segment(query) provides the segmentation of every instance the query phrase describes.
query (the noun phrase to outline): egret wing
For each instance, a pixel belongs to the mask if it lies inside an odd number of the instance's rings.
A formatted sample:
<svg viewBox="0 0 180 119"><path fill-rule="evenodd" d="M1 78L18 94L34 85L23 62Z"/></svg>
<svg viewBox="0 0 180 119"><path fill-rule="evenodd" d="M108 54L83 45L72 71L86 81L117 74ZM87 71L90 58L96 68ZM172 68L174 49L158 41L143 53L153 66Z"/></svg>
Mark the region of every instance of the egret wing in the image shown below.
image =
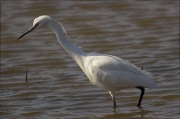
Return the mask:
<svg viewBox="0 0 180 119"><path fill-rule="evenodd" d="M152 80L152 76L150 75L146 72L138 68L134 65L130 63L129 62L117 57L109 55L105 56L100 56L92 61L91 65L90 66L91 72L91 76L99 82L106 85L114 87L124 88L131 87L135 87L140 86L152 88L156 87L156 85L154 81Z"/></svg>

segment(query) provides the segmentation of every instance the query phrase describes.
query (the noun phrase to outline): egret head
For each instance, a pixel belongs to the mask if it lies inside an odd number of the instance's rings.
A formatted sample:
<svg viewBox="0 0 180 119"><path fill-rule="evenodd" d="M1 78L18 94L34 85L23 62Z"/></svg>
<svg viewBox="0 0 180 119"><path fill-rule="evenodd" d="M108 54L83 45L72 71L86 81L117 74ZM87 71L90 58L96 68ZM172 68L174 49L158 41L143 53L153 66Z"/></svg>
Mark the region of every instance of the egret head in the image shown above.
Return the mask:
<svg viewBox="0 0 180 119"><path fill-rule="evenodd" d="M47 26L49 22L48 21L52 20L52 18L46 15L41 15L43 16L39 16L39 17L34 19L33 26L27 31L19 37L18 37L17 41L18 40L27 34L34 30L44 26Z"/></svg>

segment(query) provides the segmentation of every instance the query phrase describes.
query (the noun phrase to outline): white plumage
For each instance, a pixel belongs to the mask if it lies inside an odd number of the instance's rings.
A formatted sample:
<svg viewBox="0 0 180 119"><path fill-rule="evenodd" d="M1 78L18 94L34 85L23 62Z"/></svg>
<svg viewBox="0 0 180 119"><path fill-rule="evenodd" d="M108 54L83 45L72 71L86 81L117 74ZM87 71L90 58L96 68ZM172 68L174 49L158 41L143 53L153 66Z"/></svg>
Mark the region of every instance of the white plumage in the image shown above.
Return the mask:
<svg viewBox="0 0 180 119"><path fill-rule="evenodd" d="M99 54L88 54L84 61L86 75L88 75L88 77L93 84L93 81L95 85L99 85L97 84L100 83L104 85L100 88L103 88L110 91L115 91L122 88L128 88L140 86L150 88L155 88L156 86L156 84L152 80L152 76L151 76L146 72L143 70L141 70L132 64L127 61L117 57L111 55Z"/></svg>
<svg viewBox="0 0 180 119"><path fill-rule="evenodd" d="M60 23L48 16L44 15L42 15L35 19L31 28L17 39L17 40L21 38L28 33L38 28L43 26L47 26L52 29L55 33L57 37L58 41L61 45L77 63L86 75L93 84L108 91L110 94L113 100L114 106L114 108L116 108L116 104L114 96L114 92L121 89L128 88L137 88L141 90L141 93L138 105L139 107L144 93L144 88L156 88L157 86L153 79L152 75L149 73L136 67L136 66L127 61L112 55L93 53L86 53L82 51L82 50L71 43L63 27Z"/></svg>

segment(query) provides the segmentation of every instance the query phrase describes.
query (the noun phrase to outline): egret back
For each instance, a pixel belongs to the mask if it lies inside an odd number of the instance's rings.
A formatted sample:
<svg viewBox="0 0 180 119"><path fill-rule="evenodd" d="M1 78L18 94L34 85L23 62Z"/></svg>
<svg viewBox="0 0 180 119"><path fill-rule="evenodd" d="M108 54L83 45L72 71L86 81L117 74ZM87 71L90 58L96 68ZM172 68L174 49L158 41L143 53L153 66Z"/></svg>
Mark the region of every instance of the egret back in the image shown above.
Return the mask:
<svg viewBox="0 0 180 119"><path fill-rule="evenodd" d="M86 60L86 72L88 72L87 75L89 75L91 82L94 82L96 86L101 84L102 89L103 88L107 90L111 90L109 89L106 88L109 87L115 87L116 89L123 88L127 88L140 86L150 88L155 88L157 87L155 81L154 83L153 79L152 75L151 75L145 71L140 69L134 65L127 61L117 57L110 55L103 54L91 53L92 54L88 54L88 56ZM102 87L102 83L104 86Z"/></svg>

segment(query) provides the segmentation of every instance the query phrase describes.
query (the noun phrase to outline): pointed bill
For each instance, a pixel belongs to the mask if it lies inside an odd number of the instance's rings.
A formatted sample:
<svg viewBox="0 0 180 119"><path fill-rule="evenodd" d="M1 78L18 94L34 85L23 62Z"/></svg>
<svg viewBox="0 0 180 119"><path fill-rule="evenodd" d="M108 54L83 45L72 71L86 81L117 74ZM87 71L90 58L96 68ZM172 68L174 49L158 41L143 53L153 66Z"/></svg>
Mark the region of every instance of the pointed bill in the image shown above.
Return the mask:
<svg viewBox="0 0 180 119"><path fill-rule="evenodd" d="M16 39L16 41L20 39L21 38L35 29L38 25L34 25L36 26L33 26L27 31Z"/></svg>

